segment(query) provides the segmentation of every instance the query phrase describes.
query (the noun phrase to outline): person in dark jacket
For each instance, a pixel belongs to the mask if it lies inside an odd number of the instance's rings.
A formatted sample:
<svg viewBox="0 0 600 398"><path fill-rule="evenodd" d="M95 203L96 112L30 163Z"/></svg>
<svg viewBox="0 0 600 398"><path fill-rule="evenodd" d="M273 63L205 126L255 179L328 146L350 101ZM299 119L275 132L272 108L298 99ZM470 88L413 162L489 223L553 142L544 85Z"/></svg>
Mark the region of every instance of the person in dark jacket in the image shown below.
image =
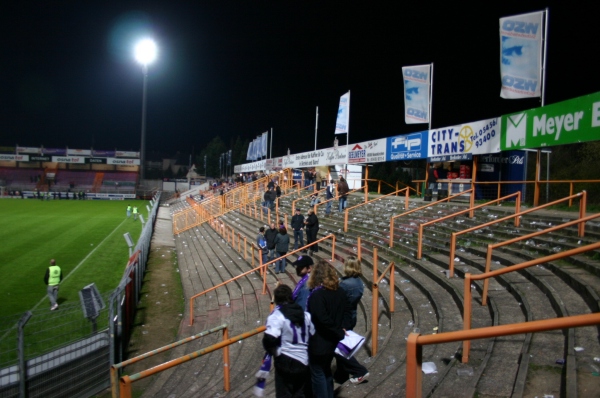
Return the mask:
<svg viewBox="0 0 600 398"><path fill-rule="evenodd" d="M294 232L294 251L300 247L304 246L303 232L305 225L305 221L304 216L300 213L300 209L296 208L295 213L291 220L291 226Z"/></svg>
<svg viewBox="0 0 600 398"><path fill-rule="evenodd" d="M307 283L314 263L311 257L307 255L300 255L296 261L291 264L296 268L296 272L297 276L301 278L298 282L293 292L293 296L294 302L299 305L306 311L307 302L309 297L310 291Z"/></svg>
<svg viewBox="0 0 600 398"><path fill-rule="evenodd" d="M275 239L278 233L278 229L276 227L274 222L270 223L270 228L266 230L264 235L267 242L267 247L269 251L268 257L268 261L269 261L273 260L276 256L275 249Z"/></svg>
<svg viewBox="0 0 600 398"><path fill-rule="evenodd" d="M266 329L262 341L265 349L274 359L276 397L303 397L309 375L308 366L308 347L309 337L315 333L315 328L311 321L311 315L292 301L292 289L286 285L279 285L274 291L274 300L276 307L268 317L266 323Z"/></svg>
<svg viewBox="0 0 600 398"><path fill-rule="evenodd" d="M311 376L311 382L314 396L321 398L333 398L333 378L331 367L335 349L339 341L343 339L345 335L344 327L349 327L350 311L350 306L345 293L339 286L339 281L335 269L326 261L321 259L313 268L308 281L308 286L311 291L308 301L307 307L316 331L309 341L309 365ZM346 326L343 321L348 322Z"/></svg>
<svg viewBox="0 0 600 398"><path fill-rule="evenodd" d="M356 257L352 256L344 262L344 276L341 280L339 288L343 289L350 305L350 312L351 316L349 324L346 330L353 330L357 322L357 307L362 297L364 290L364 286L360 277L362 274L360 261ZM351 383L355 384L359 384L363 382L368 378L369 374L366 368L357 361L355 357L347 359L340 355L336 354L335 355L337 365L334 379L341 384L350 378Z"/></svg>
<svg viewBox="0 0 600 398"><path fill-rule="evenodd" d="M346 208L347 204L347 196L349 191L349 187L346 181L343 177L340 177L339 183L338 183L337 187L337 191L339 198L339 212L341 213Z"/></svg>
<svg viewBox="0 0 600 398"><path fill-rule="evenodd" d="M289 236L285 227L281 227L278 234L275 238L275 250L279 258L276 263L275 272L277 274L285 272L286 261L285 256L289 248Z"/></svg>
<svg viewBox="0 0 600 398"><path fill-rule="evenodd" d="M319 222L318 218L314 212L312 208L308 212L308 216L305 222L306 226L307 236L307 245L309 245L317 240L317 236L319 229ZM315 244L309 247L309 254L315 253L319 251L318 244Z"/></svg>

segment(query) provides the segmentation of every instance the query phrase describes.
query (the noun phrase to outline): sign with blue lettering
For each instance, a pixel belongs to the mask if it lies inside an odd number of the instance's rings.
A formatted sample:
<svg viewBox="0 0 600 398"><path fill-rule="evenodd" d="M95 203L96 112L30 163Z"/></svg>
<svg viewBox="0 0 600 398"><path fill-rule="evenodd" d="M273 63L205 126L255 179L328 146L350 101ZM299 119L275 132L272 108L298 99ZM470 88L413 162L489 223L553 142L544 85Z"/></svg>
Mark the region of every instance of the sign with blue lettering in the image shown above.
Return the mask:
<svg viewBox="0 0 600 398"><path fill-rule="evenodd" d="M422 159L427 157L428 131L421 132L387 138L387 160L403 160Z"/></svg>
<svg viewBox="0 0 600 398"><path fill-rule="evenodd" d="M543 31L542 20L543 12L538 12L500 18L501 63L500 65L502 86L500 97L510 99L540 97L541 93L541 77L542 41Z"/></svg>
<svg viewBox="0 0 600 398"><path fill-rule="evenodd" d="M419 66L402 67L405 94L405 123L410 124L425 123L429 122L430 83L430 77L431 65L419 65Z"/></svg>
<svg viewBox="0 0 600 398"><path fill-rule="evenodd" d="M472 154L482 154L495 153L500 151L500 119L498 118L483 120L429 131L427 155L428 158L439 158L442 160L431 160L434 161L464 160L470 159Z"/></svg>

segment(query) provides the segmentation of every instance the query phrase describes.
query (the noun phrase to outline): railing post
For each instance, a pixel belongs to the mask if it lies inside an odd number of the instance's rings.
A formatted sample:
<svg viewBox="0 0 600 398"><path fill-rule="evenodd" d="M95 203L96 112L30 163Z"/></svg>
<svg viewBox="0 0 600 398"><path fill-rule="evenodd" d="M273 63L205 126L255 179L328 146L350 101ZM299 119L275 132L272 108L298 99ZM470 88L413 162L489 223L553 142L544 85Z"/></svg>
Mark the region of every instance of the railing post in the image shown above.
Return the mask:
<svg viewBox="0 0 600 398"><path fill-rule="evenodd" d="M405 199L405 211L408 210L409 206L409 198L410 188L408 187L406 188Z"/></svg>
<svg viewBox="0 0 600 398"><path fill-rule="evenodd" d="M406 353L406 362L407 360L406 369L406 397L417 398L422 398L422 348L418 343L419 333L410 333L407 340Z"/></svg>
<svg viewBox="0 0 600 398"><path fill-rule="evenodd" d="M473 184L472 185L472 190L470 196L469 205L471 209L471 210L469 213L469 218L474 218L474 212L473 208L475 205L475 188Z"/></svg>
<svg viewBox="0 0 600 398"><path fill-rule="evenodd" d="M362 245L361 241L361 237L360 235L357 239L357 250L358 260L361 261L362 259L362 248L361 250Z"/></svg>
<svg viewBox="0 0 600 398"><path fill-rule="evenodd" d="M417 252L417 256L416 258L420 260L422 256L422 241L423 229L424 229L422 224L420 224L419 227L418 243Z"/></svg>
<svg viewBox="0 0 600 398"><path fill-rule="evenodd" d="M378 304L379 290L377 281L378 279L378 269L374 259L373 269L373 280L372 303L372 339L371 343L372 347L372 356L375 356L377 352L378 342L378 315L379 311ZM374 258L375 260L375 252L374 254Z"/></svg>
<svg viewBox="0 0 600 398"><path fill-rule="evenodd" d="M518 191L515 205L515 214L516 214L520 213L521 209L521 195L522 195L521 191ZM514 223L515 227L519 227L520 225L520 217L516 215Z"/></svg>
<svg viewBox="0 0 600 398"><path fill-rule="evenodd" d="M573 196L574 185L573 182L570 182L569 196ZM573 203L573 201L571 197L569 200L568 206L571 207Z"/></svg>
<svg viewBox="0 0 600 398"><path fill-rule="evenodd" d="M499 199L501 196L501 185L500 181L498 181L497 186L497 198L495 199Z"/></svg>
<svg viewBox="0 0 600 398"><path fill-rule="evenodd" d="M450 244L449 263L449 277L452 278L454 277L454 265L456 241L456 233L452 231L451 236Z"/></svg>
<svg viewBox="0 0 600 398"><path fill-rule="evenodd" d="M394 216L392 216L390 220L390 234L389 247L392 248L394 244Z"/></svg>
<svg viewBox="0 0 600 398"><path fill-rule="evenodd" d="M488 247L486 257L486 261L484 274L490 272L491 268L492 252L494 245L492 244L488 244ZM489 285L489 278L486 278L484 281L482 296L482 304L483 306L487 305L487 297Z"/></svg>
<svg viewBox="0 0 600 398"><path fill-rule="evenodd" d="M390 268L390 274L389 278L390 282L389 284L390 288L390 312L393 313L395 312L395 294L394 290L395 284L395 264L396 263L392 262Z"/></svg>
<svg viewBox="0 0 600 398"><path fill-rule="evenodd" d="M229 351L229 346L227 345L223 347L223 356L224 378L224 390L229 393L230 390L230 382ZM223 342L229 339L228 331L228 327L223 328Z"/></svg>
<svg viewBox="0 0 600 398"><path fill-rule="evenodd" d="M332 258L331 260L332 262L335 261L335 253L336 237L333 233L332 236Z"/></svg>
<svg viewBox="0 0 600 398"><path fill-rule="evenodd" d="M583 190L581 194L580 205L579 219L580 219L584 218L586 214L587 200L587 191ZM578 226L578 231L579 237L584 237L585 233L585 222L581 222Z"/></svg>
<svg viewBox="0 0 600 398"><path fill-rule="evenodd" d="M131 398L131 382L129 376L124 376L120 378L119 388L119 392L120 398Z"/></svg>
<svg viewBox="0 0 600 398"><path fill-rule="evenodd" d="M345 209L344 214L344 232L347 232L348 230L348 216L349 212L348 209Z"/></svg>
<svg viewBox="0 0 600 398"><path fill-rule="evenodd" d="M247 260L247 238L248 237L244 236L244 260Z"/></svg>
<svg viewBox="0 0 600 398"><path fill-rule="evenodd" d="M471 274L466 272L464 282L464 308L463 319L464 321L463 330L471 330L471 305L472 300L471 293ZM470 340L464 340L463 343L462 363L468 363L469 354L470 350Z"/></svg>
<svg viewBox="0 0 600 398"><path fill-rule="evenodd" d="M381 180L379 180L378 183L378 189L377 193L380 194L381 190Z"/></svg>

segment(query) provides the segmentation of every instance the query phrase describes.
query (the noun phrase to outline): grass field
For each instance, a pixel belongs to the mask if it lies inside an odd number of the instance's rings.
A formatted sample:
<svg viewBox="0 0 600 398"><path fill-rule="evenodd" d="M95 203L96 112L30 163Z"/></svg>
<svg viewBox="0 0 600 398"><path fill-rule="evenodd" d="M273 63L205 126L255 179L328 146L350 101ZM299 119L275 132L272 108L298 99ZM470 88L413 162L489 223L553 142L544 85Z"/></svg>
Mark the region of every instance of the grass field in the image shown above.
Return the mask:
<svg viewBox="0 0 600 398"><path fill-rule="evenodd" d="M90 283L95 283L101 293L109 292L115 288L122 276L128 257L128 249L122 234L129 232L136 242L140 235L142 226L139 220L127 219L125 210L128 203L137 204L141 214L147 219L146 201L89 201L57 200L44 202L37 200L0 200L0 212L2 219L0 234L0 292L1 298L0 317L24 312L28 310L50 306L43 278L52 257L62 269L63 277L59 293L59 305L65 303L79 303L78 291Z"/></svg>

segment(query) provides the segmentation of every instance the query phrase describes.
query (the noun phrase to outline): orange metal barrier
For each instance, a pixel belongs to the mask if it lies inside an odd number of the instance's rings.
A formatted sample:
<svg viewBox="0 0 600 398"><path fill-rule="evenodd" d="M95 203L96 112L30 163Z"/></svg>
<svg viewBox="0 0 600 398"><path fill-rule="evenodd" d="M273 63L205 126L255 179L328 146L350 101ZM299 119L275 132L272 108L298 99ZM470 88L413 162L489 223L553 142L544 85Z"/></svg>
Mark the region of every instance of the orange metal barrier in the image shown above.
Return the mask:
<svg viewBox="0 0 600 398"><path fill-rule="evenodd" d="M503 268L498 270L492 271L477 275L465 274L464 287L464 307L463 320L464 324L463 329L468 331L471 327L472 298L471 289L471 281L487 279L507 273L538 265L579 254L587 251L600 249L600 242L597 243L588 245L536 259ZM463 362L468 362L470 347L470 341L463 341Z"/></svg>
<svg viewBox="0 0 600 398"><path fill-rule="evenodd" d="M372 321L371 326L372 330L371 337L372 352L371 356L376 356L378 349L378 330L379 326L378 322L379 308L379 284L389 271L390 305L390 311L391 313L395 312L394 288L395 286L395 275L394 271L395 267L395 263L391 262L387 268L382 273L380 277L378 277L378 249L374 246L373 253L373 278L372 301Z"/></svg>
<svg viewBox="0 0 600 398"><path fill-rule="evenodd" d="M470 198L470 207L474 206L474 189L470 189L459 193L460 194L453 195L441 200L436 201L412 210L407 211L405 212L391 217L390 222L390 238L389 247L393 247L394 237L394 229L395 219L424 209L438 204L444 202L448 202L452 199L465 194L471 193Z"/></svg>
<svg viewBox="0 0 600 398"><path fill-rule="evenodd" d="M411 333L408 338L406 352L407 357L406 376L406 397L422 398L422 346L427 345L486 338L553 330L595 325L600 324L600 313L589 314L535 321L497 326L481 328L470 330L449 332L432 335L427 335L423 336L417 333Z"/></svg>
<svg viewBox="0 0 600 398"><path fill-rule="evenodd" d="M153 356L170 350L181 345L194 341L200 338L219 331L227 329L228 325L226 323L211 329L203 331L197 334L148 352L117 364L112 365L110 368L110 373L112 394L113 398L119 398L119 393L118 389L119 383L118 375L121 368L122 369L128 365L135 363Z"/></svg>
<svg viewBox="0 0 600 398"><path fill-rule="evenodd" d="M403 188L403 189L390 193L374 199L370 201L366 201L363 203L344 209L344 232L348 232L348 222L349 210L357 208L378 201L387 196L393 195L398 196L398 192L399 193L403 191L405 192L405 210L408 210L409 198L409 188Z"/></svg>
<svg viewBox="0 0 600 398"><path fill-rule="evenodd" d="M575 220L539 231L534 232L529 234L511 239L506 241L488 245L486 260L485 273L490 272L491 267L492 255L493 249L538 236L574 225L579 225L583 222L586 222L596 218L600 217L600 213L583 218ZM489 279L485 279L482 297L482 305L487 305L487 296L489 284Z"/></svg>
<svg viewBox="0 0 600 398"><path fill-rule="evenodd" d="M224 329L223 340L219 343L210 346L183 356L164 363L147 370L128 376L124 376L120 378L120 398L131 398L131 385L132 383L179 365L222 348L223 352L224 389L226 392L230 391L230 380L229 345L263 332L267 329L264 325L260 327L233 337L229 339L227 327Z"/></svg>
<svg viewBox="0 0 600 398"><path fill-rule="evenodd" d="M522 211L520 211L519 200L518 198L515 208L515 214L504 217L457 232L453 232L451 235L449 261L449 276L454 277L454 264L457 236L463 234L470 232L495 224L514 219L516 228L518 227L520 218L522 215L534 212L539 210L577 197L581 197L580 203L580 207L578 231L580 237L584 237L585 227L585 222L581 220L584 219L587 199L587 195L586 190L582 192L538 207L536 207ZM419 225L419 253L417 258L420 259L421 257L420 253L421 245L422 226L430 224L432 222ZM455 216L460 214L463 212L454 213ZM483 205L475 207L476 208L483 207ZM489 203L493 203L497 201L487 202ZM439 221L445 218L435 220ZM501 199L507 198L509 196L502 198ZM520 192L518 192L520 199Z"/></svg>
<svg viewBox="0 0 600 398"><path fill-rule="evenodd" d="M451 214L419 225L417 259L422 259L422 243L424 227L443 221L450 219L462 214L468 213L471 218L474 216L474 210L482 208L516 196L515 209L515 214L519 213L520 209L521 192L520 191L495 200L487 202L483 204L471 207L461 211L455 212ZM453 257L451 261L450 276L453 276ZM515 227L519 227L519 218L515 217ZM453 256L454 251L451 244L450 255ZM479 229L486 224L484 224L474 229ZM488 224L492 224L495 222L490 222Z"/></svg>
<svg viewBox="0 0 600 398"><path fill-rule="evenodd" d="M318 207L323 205L330 201L339 200L339 196L336 191L336 195L331 199L323 201L315 205L314 208L315 214L317 214ZM364 190L368 186L364 185L356 189L349 191L348 194L354 193L360 190ZM368 198L368 192L365 192L365 202Z"/></svg>
<svg viewBox="0 0 600 398"><path fill-rule="evenodd" d="M310 188L311 189L311 193L304 196L302 196L292 201L292 204L291 209L293 215L295 210L296 204L296 202L307 198L311 196L316 192L316 193L320 193L324 192L327 188L324 188L318 191L312 192L316 189L316 184L313 184L308 186L308 188L303 188L303 190L309 189Z"/></svg>

